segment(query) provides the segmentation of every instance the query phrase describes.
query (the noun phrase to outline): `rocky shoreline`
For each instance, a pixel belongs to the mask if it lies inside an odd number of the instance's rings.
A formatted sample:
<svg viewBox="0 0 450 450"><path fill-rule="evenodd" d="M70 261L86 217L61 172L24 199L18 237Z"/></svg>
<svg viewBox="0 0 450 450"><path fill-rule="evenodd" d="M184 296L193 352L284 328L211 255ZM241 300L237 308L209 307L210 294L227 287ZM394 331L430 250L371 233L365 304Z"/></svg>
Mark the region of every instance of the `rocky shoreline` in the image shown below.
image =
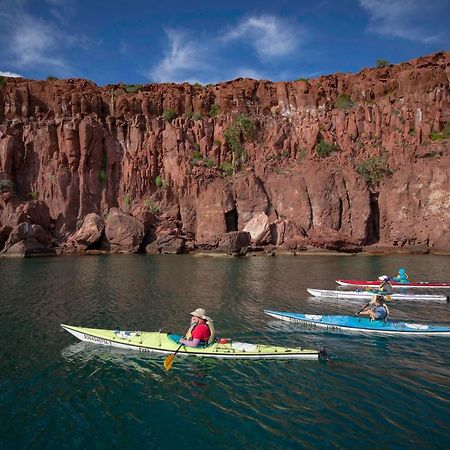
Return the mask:
<svg viewBox="0 0 450 450"><path fill-rule="evenodd" d="M6 78L0 84L0 256L109 253L260 255L336 253L349 254L450 254L450 52L434 54L394 66L363 70L357 74L335 74L315 79L276 83L246 79L205 86L184 84L118 85L99 87L89 81L76 79L41 81Z"/></svg>

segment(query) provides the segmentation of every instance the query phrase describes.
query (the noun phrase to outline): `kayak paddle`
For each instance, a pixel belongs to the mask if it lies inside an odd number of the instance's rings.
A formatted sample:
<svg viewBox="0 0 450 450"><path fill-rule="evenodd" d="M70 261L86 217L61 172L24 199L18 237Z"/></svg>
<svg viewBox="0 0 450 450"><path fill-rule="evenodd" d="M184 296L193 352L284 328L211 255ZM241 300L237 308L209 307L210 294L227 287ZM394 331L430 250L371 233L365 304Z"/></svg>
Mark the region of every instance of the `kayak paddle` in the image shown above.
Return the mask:
<svg viewBox="0 0 450 450"><path fill-rule="evenodd" d="M363 308L356 313L355 312L355 316L357 316L363 311L371 304L372 300L370 300Z"/></svg>
<svg viewBox="0 0 450 450"><path fill-rule="evenodd" d="M166 371L169 371L172 367L174 358L178 352L184 344L180 344L180 345L176 351L172 354L166 357L163 364Z"/></svg>
<svg viewBox="0 0 450 450"><path fill-rule="evenodd" d="M176 355L184 344L182 342L180 345L174 353L166 357L163 364L166 371L169 371L172 367L174 359ZM192 330L195 325L196 324L191 324L190 328L189 329L183 337L182 339L184 339Z"/></svg>

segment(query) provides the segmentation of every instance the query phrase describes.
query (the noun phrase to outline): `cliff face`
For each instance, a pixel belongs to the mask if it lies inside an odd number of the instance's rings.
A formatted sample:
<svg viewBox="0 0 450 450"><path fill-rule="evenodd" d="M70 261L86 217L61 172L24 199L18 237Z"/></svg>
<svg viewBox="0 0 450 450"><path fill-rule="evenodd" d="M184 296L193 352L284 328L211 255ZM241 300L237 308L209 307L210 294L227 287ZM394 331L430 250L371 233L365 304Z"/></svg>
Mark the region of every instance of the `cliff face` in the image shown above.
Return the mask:
<svg viewBox="0 0 450 450"><path fill-rule="evenodd" d="M313 246L356 252L364 246L450 253L450 142L444 130L450 120L450 53L439 53L388 68L366 69L357 74L339 74L292 82L274 82L243 79L210 86L164 84L139 86L98 86L85 80L34 81L10 78L0 90L0 249L18 251L37 240L44 249L65 243L67 248L108 248L114 251L136 251L149 243L149 251L181 252L198 247L213 248L221 245L229 232L249 231L253 244L298 250ZM132 236L133 246L116 235ZM85 237L94 226L96 239ZM79 230L88 213L90 218Z"/></svg>

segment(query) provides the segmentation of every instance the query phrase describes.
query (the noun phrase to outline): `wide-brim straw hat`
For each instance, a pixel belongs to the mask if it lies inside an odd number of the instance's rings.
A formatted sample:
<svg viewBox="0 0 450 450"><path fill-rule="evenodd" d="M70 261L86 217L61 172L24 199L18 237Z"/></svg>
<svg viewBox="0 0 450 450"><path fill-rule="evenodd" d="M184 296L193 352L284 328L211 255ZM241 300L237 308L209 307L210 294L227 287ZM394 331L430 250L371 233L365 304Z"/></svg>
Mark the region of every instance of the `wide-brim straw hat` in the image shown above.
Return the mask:
<svg viewBox="0 0 450 450"><path fill-rule="evenodd" d="M205 309L201 308L197 308L196 310L190 313L193 316L198 317L204 320L208 321L212 321L212 320L208 315L207 317Z"/></svg>

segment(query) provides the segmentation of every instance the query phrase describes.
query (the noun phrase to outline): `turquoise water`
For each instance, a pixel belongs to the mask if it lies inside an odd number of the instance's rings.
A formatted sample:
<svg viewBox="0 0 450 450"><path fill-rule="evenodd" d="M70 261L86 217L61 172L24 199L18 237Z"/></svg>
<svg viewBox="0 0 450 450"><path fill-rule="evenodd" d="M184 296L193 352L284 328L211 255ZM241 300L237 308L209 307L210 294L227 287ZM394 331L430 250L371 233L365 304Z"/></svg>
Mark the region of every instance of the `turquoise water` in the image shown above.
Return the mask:
<svg viewBox="0 0 450 450"><path fill-rule="evenodd" d="M315 299L307 296L306 287L335 289L334 278L371 278L382 273L393 274L404 265L413 280L450 281L450 256L414 256L390 257L340 256L254 257L238 259L203 257L118 255L114 256L64 257L41 259L0 259L0 449L43 448L77 449L154 448L253 448L269 449L318 448L450 448L450 338L379 337L336 334L308 330L271 319L262 312L264 308L313 313L352 314L364 304L360 301ZM189 311L202 306L215 320L218 335L244 341L316 348L326 347L332 358L326 365L313 361L227 361L176 357L172 372L163 371L163 357L150 357L82 343L59 328L60 323L95 327L184 332L189 324ZM405 303L390 306L392 318L450 323L450 304Z"/></svg>

